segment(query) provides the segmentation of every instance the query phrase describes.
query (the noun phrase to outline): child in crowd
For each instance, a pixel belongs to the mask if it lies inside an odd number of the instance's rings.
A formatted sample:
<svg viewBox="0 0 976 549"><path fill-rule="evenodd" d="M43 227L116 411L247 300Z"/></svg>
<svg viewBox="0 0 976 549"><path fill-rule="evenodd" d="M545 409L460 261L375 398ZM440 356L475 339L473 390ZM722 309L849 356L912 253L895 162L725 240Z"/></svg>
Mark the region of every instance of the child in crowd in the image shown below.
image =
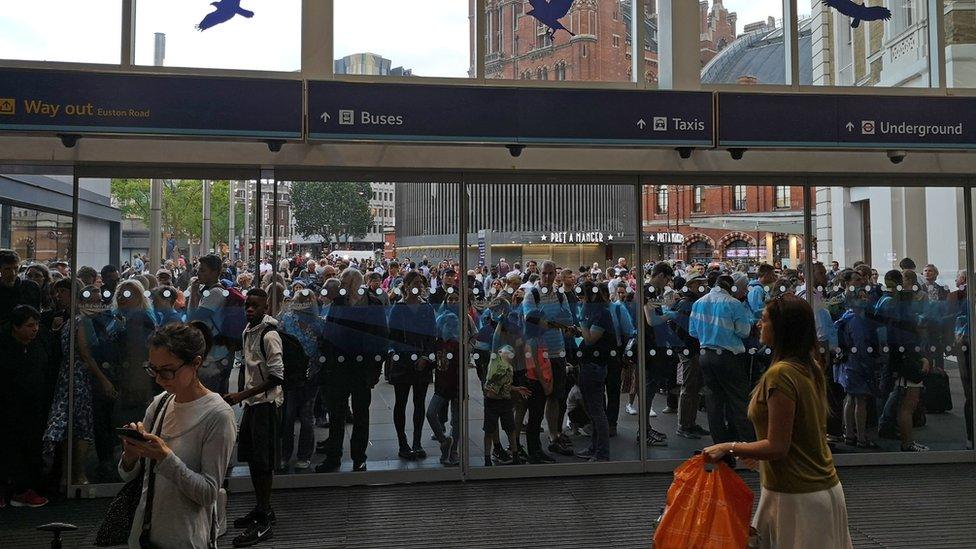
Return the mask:
<svg viewBox="0 0 976 549"><path fill-rule="evenodd" d="M516 353L510 345L505 345L498 350L489 364L484 391L485 400L484 429L485 466L492 466L491 449L500 443L498 431L499 423L508 436L509 447L513 455L517 455L517 446L515 434L514 409L513 397L527 398L530 392L526 387L513 386L513 361Z"/></svg>

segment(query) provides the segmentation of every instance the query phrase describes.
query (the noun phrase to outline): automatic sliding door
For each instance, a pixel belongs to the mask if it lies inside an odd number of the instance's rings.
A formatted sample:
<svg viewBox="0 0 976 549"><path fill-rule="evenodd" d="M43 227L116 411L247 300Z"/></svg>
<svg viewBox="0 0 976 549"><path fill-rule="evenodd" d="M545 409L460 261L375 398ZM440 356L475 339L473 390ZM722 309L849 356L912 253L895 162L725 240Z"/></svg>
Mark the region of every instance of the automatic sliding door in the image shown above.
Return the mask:
<svg viewBox="0 0 976 549"><path fill-rule="evenodd" d="M461 441L460 428L461 323L469 320L462 306L458 227L460 217L458 181L437 177L409 181L362 175L316 179L277 173L279 268L285 279L279 315L285 330L300 337L313 357L312 378L304 395L286 393L286 399L302 399L306 406L287 421L283 473L334 473L309 482L345 483L354 478L406 480L421 477L402 476L404 471L424 471L423 478L460 478ZM356 469L369 471L368 476L344 477Z"/></svg>

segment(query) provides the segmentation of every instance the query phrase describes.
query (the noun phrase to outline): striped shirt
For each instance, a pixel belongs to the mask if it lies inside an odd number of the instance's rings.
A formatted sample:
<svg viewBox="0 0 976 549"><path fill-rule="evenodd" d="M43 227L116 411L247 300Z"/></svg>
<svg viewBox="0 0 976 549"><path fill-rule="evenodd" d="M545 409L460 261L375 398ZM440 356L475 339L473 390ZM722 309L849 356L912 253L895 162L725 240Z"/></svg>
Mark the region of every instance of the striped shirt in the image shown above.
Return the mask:
<svg viewBox="0 0 976 549"><path fill-rule="evenodd" d="M710 292L694 303L689 323L689 334L698 339L702 348L729 351L737 355L746 351L742 339L749 336L754 317L746 306L716 285Z"/></svg>

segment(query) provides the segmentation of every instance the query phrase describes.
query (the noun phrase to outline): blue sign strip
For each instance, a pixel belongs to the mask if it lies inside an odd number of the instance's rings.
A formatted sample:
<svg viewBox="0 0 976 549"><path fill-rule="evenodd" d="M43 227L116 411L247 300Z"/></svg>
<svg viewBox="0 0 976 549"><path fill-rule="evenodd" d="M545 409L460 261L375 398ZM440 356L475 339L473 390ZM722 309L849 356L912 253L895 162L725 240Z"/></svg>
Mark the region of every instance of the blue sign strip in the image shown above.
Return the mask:
<svg viewBox="0 0 976 549"><path fill-rule="evenodd" d="M0 69L0 131L60 132L86 134L123 134L189 136L267 139L303 139L302 81L243 78L147 75L61 71Z"/></svg>
<svg viewBox="0 0 976 549"><path fill-rule="evenodd" d="M718 146L728 147L875 149L976 149L976 100L962 97L924 97L784 94L718 93Z"/></svg>
<svg viewBox="0 0 976 549"><path fill-rule="evenodd" d="M407 84L328 82L308 82L309 138L314 140L500 143L650 146L713 146L712 94L705 92L668 92L625 90L582 90L547 88L483 87Z"/></svg>

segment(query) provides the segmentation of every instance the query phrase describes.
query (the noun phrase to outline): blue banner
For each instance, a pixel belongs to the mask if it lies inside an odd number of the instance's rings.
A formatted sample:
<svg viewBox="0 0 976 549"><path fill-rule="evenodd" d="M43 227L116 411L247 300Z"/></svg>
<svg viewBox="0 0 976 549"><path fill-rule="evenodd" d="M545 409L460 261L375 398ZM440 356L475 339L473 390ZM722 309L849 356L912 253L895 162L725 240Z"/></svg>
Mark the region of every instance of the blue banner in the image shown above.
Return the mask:
<svg viewBox="0 0 976 549"><path fill-rule="evenodd" d="M929 97L781 94L718 93L718 145L724 147L842 148L915 149L976 149L976 99L959 97Z"/></svg>
<svg viewBox="0 0 976 549"><path fill-rule="evenodd" d="M142 134L168 136L195 136L266 139L299 139L303 137L303 82L294 80L147 75L36 70L0 69L0 131L52 132L86 134Z"/></svg>
<svg viewBox="0 0 976 549"><path fill-rule="evenodd" d="M536 144L688 146L710 147L713 143L712 93L623 90L449 86L443 85L328 82L308 82L309 138L315 140L337 140Z"/></svg>

